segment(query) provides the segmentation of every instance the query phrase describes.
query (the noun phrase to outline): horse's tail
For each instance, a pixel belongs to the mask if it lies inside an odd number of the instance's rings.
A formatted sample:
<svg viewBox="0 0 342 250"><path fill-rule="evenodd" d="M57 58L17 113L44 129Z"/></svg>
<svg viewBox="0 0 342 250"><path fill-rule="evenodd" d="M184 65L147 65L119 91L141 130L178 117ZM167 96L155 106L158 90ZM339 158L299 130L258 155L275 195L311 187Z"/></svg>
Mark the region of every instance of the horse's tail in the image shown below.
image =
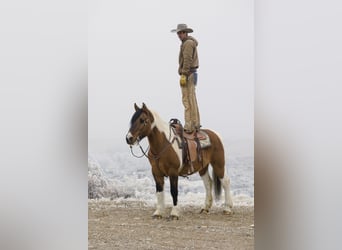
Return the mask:
<svg viewBox="0 0 342 250"><path fill-rule="evenodd" d="M216 201L220 200L220 198L222 191L222 187L221 182L219 178L215 173L215 171L211 171L213 172L213 176L214 192L215 199Z"/></svg>

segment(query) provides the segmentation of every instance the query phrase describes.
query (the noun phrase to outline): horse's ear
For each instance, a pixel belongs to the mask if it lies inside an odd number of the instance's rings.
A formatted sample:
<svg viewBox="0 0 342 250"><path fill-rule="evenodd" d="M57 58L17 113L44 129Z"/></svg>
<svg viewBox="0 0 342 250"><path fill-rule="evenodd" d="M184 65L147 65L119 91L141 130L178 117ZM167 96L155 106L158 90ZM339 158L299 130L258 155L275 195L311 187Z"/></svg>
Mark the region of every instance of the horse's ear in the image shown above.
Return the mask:
<svg viewBox="0 0 342 250"><path fill-rule="evenodd" d="M139 109L139 108L135 102L134 105L135 111L138 111Z"/></svg>
<svg viewBox="0 0 342 250"><path fill-rule="evenodd" d="M146 110L147 108L144 102L142 105L142 108Z"/></svg>

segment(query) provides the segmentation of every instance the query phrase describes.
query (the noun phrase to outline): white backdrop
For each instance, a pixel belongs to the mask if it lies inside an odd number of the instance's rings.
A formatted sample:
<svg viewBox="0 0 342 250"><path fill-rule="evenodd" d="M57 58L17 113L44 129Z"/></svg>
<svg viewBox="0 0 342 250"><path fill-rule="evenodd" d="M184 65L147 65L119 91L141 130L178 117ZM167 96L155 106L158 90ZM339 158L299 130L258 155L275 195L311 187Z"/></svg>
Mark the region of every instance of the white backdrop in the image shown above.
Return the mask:
<svg viewBox="0 0 342 250"><path fill-rule="evenodd" d="M140 106L142 102L159 113L166 121L175 117L184 122L179 77L177 73L180 42L176 34L169 32L179 23L185 23L195 31L191 34L199 41L198 51L200 63L197 93L202 126L216 131L224 138L249 141L249 145L253 144L253 135L254 55L254 38L253 1L171 1L163 2L155 0L142 1L131 0L118 3L111 1L93 1L89 2L88 45L88 87L89 151L94 152L104 150L115 144L125 143L124 138L128 129L129 121L134 111L133 106L135 102ZM249 146L249 151L254 150Z"/></svg>

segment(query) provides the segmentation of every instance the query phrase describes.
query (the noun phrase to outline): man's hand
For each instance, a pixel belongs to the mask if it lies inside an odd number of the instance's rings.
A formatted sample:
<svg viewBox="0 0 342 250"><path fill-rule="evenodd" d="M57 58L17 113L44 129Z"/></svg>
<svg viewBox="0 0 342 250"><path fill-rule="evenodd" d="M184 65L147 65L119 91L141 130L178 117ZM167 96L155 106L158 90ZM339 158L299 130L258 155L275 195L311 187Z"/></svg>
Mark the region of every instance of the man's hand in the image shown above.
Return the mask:
<svg viewBox="0 0 342 250"><path fill-rule="evenodd" d="M182 74L180 78L180 84L181 86L185 86L187 81L187 76Z"/></svg>

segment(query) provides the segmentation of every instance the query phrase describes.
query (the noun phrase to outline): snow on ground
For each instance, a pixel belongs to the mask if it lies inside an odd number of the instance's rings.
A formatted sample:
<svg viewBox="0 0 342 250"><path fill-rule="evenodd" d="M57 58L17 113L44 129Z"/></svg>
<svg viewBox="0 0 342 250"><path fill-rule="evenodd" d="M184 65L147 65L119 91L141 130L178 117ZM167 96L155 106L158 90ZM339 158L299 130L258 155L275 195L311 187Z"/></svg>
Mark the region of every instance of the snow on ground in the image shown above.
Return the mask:
<svg viewBox="0 0 342 250"><path fill-rule="evenodd" d="M156 200L155 195L155 184L151 173L150 166L146 158L134 158L128 148L125 150L118 150L113 152L99 153L90 153L88 159L88 199L105 199L116 200L127 199L143 201L147 204L154 205ZM254 157L243 154L231 153L229 157L226 154L226 169L231 179L231 192L233 196L233 201L235 205L250 206L254 206ZM200 177L197 173L186 178L180 177L178 186L179 188L179 204L194 205L200 205L204 202L205 194L204 186ZM165 198L166 204L172 204L171 196L169 191L170 189L169 181L166 177L165 182ZM223 196L222 198L218 205L222 204Z"/></svg>

